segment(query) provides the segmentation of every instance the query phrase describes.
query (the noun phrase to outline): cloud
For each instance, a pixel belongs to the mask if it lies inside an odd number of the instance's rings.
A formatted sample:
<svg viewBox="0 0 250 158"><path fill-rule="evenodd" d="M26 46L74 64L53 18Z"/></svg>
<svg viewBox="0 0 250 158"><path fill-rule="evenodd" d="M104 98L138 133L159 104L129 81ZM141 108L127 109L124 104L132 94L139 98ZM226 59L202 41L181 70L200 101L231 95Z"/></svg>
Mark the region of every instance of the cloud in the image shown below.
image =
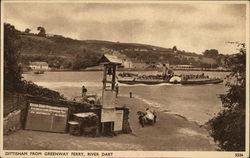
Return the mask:
<svg viewBox="0 0 250 158"><path fill-rule="evenodd" d="M91 3L78 3L74 2L70 3L4 3L4 21L14 25L21 30L29 28L36 33L36 26L43 26L48 33L59 34L77 39L84 40L91 39L102 40L151 44L171 48L175 45L180 49L200 53L205 50L213 48L218 50L222 53L229 53L228 46L224 43L227 41L241 41L245 42L246 36L246 4L200 3L156 3L152 2L148 3L137 2L111 3L103 3L99 2Z"/></svg>
<svg viewBox="0 0 250 158"><path fill-rule="evenodd" d="M198 26L198 28L204 29L212 31L220 31L229 29L233 29L235 26L235 25L224 23L217 23L207 22L209 23L205 23Z"/></svg>

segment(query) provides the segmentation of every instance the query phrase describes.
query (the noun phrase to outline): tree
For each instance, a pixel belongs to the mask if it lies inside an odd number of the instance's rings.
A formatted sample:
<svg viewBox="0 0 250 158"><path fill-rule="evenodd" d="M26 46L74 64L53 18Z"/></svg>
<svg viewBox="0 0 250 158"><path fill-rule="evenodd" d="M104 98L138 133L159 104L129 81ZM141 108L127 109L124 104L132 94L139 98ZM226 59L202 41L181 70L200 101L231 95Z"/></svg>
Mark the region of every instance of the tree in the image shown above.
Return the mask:
<svg viewBox="0 0 250 158"><path fill-rule="evenodd" d="M221 96L221 100L223 104L224 109L214 118L209 121L209 123L211 126L211 135L214 139L214 140L219 142L219 147L220 145L221 150L232 151L245 151L245 112L246 107L245 103L246 91L246 51L244 43L237 44L242 47L239 49L239 53L233 55L227 58L226 63L233 71L227 76L228 80L226 85L229 89L227 94Z"/></svg>
<svg viewBox="0 0 250 158"><path fill-rule="evenodd" d="M211 50L205 50L203 53L204 56L207 57L213 58L216 59L217 58L219 54L218 50L214 49L209 49Z"/></svg>
<svg viewBox="0 0 250 158"><path fill-rule="evenodd" d="M172 49L175 53L177 51L177 47L175 46L174 45Z"/></svg>
<svg viewBox="0 0 250 158"><path fill-rule="evenodd" d="M20 31L16 30L14 26L6 23L4 25L4 95L10 95L16 93L21 93L34 95L39 96L52 98L57 99L63 99L63 97L58 92L45 88L39 86L29 81L21 80L22 78L21 72L21 68L19 64L21 60L20 59L21 42L20 41ZM9 104L5 104L5 106L7 105Z"/></svg>
<svg viewBox="0 0 250 158"><path fill-rule="evenodd" d="M26 28L25 31L25 33L29 34L31 30L28 28Z"/></svg>
<svg viewBox="0 0 250 158"><path fill-rule="evenodd" d="M12 25L5 23L4 26L4 91L10 91L12 92L17 90L18 88L18 84L20 83L21 79L21 69L19 65L18 66L19 61L20 51L19 51L21 46L18 34L18 32L13 25Z"/></svg>
<svg viewBox="0 0 250 158"><path fill-rule="evenodd" d="M39 30L38 36L45 37L46 36L46 32L44 28L45 27L38 26L40 27L37 27L38 32Z"/></svg>

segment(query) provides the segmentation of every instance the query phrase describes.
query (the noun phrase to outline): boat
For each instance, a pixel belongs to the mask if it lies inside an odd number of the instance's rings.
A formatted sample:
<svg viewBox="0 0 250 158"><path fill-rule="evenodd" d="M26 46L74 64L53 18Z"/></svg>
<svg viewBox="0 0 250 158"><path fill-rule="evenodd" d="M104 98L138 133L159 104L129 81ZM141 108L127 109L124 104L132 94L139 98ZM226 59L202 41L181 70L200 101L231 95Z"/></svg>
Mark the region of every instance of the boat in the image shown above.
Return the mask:
<svg viewBox="0 0 250 158"><path fill-rule="evenodd" d="M38 71L34 71L34 74L44 74L45 71L41 70L36 70Z"/></svg>
<svg viewBox="0 0 250 158"><path fill-rule="evenodd" d="M208 84L218 84L223 82L223 81L222 79L214 78L216 79L211 79L207 78L209 79L194 79L186 80L182 80L180 83L184 85L193 85Z"/></svg>
<svg viewBox="0 0 250 158"><path fill-rule="evenodd" d="M119 79L118 81L119 83L132 85L137 84L141 84L152 85L164 83L169 83L169 81L165 80L148 80L134 79L126 80L128 79Z"/></svg>
<svg viewBox="0 0 250 158"><path fill-rule="evenodd" d="M177 82L178 81L172 82L170 82L166 80L123 80L119 79L118 81L119 83L132 85L137 84L141 84L152 85L165 83L178 84L189 85L193 85L210 84L218 84L223 82L223 80L219 79L200 79L192 80L188 80Z"/></svg>
<svg viewBox="0 0 250 158"><path fill-rule="evenodd" d="M143 75L128 73L121 73L123 74L119 74L118 82L120 83L132 85L137 84L143 84L150 85L166 83L175 84L179 84L188 85L188 84L192 85L209 84L218 84L223 82L223 80L218 78L209 78L209 76L205 76L204 73L200 74L192 75L194 74L182 75L178 75L168 74L167 77L163 77L162 75Z"/></svg>

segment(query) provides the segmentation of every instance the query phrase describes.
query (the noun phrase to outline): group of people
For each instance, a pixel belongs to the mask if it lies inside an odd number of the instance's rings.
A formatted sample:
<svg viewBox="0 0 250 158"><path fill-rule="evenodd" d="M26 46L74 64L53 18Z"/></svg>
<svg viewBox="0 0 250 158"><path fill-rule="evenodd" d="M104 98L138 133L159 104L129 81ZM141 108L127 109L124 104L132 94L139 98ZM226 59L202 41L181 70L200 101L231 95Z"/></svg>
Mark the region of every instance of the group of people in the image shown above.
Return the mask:
<svg viewBox="0 0 250 158"><path fill-rule="evenodd" d="M160 75L141 75L137 77L139 78L137 79L142 79L151 80L156 79L160 79L163 77Z"/></svg>
<svg viewBox="0 0 250 158"><path fill-rule="evenodd" d="M194 74L182 75L181 74L181 78L184 80L195 79L206 79L210 77L208 76L203 73L202 74L192 75Z"/></svg>
<svg viewBox="0 0 250 158"><path fill-rule="evenodd" d="M138 116L139 122L143 128L145 125L154 125L156 122L157 116L155 111L151 111L148 107L146 110L146 112L138 111L137 114L139 117Z"/></svg>
<svg viewBox="0 0 250 158"><path fill-rule="evenodd" d="M128 73L124 72L121 72L123 73L119 73L118 76L123 77L137 77L138 75L139 74L130 73L126 72Z"/></svg>

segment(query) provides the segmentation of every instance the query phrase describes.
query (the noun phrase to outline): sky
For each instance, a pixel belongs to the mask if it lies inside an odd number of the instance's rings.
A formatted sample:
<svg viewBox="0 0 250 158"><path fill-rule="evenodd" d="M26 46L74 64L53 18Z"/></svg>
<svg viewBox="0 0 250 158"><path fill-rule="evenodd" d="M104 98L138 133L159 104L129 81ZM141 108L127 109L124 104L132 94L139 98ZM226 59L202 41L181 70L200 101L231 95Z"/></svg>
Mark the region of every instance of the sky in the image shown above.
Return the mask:
<svg viewBox="0 0 250 158"><path fill-rule="evenodd" d="M134 3L130 2L106 3L105 2L72 3L37 3L31 2L27 3L13 3L9 2L4 4L4 21L13 25L18 29L23 31L27 28L31 28L31 32L37 33L37 27L40 26L44 27L47 33L56 34L75 39L84 40L101 40L117 42L136 43L141 43L170 48L176 45L178 50L183 50L200 54L207 49L216 49L223 54L231 54L236 52L235 46L227 43L228 41L233 42L237 41L246 42L246 4L237 4L213 3L209 2L203 3L192 3L188 2L176 3L144 3L140 2Z"/></svg>

